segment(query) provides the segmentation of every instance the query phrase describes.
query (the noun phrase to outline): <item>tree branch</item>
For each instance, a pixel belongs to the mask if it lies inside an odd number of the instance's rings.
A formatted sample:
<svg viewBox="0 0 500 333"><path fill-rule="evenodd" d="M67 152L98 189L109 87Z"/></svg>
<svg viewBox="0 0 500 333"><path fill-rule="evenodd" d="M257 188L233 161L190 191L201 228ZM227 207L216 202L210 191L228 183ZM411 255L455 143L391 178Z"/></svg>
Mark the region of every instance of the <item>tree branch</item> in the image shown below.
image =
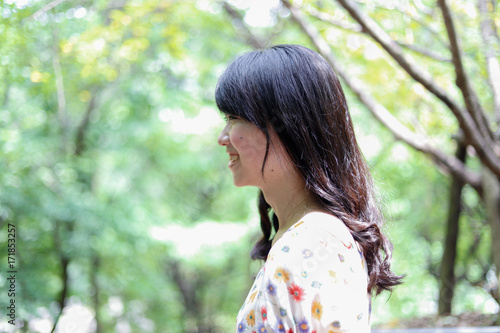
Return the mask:
<svg viewBox="0 0 500 333"><path fill-rule="evenodd" d="M426 15L431 16L433 15L434 11L433 9L428 7L422 3L422 0L417 0L413 1L413 3L417 8L420 12L422 12Z"/></svg>
<svg viewBox="0 0 500 333"><path fill-rule="evenodd" d="M63 139L63 145L67 144L67 139L68 125L66 107L66 100L65 96L64 83L60 61L59 54L59 41L57 29L53 23L52 30L53 28L53 42L52 48L53 54L52 63L55 76L58 107L58 117L61 128Z"/></svg>
<svg viewBox="0 0 500 333"><path fill-rule="evenodd" d="M460 228L459 222L462 209L462 192L464 183L453 176L451 181L447 221L446 225L445 240L443 244L444 250L441 258L440 273L439 301L438 312L439 315L450 314L452 311L452 302L455 290L456 281L455 270L457 251L457 243L459 238ZM457 146L455 155L465 166L467 157L466 146L457 140Z"/></svg>
<svg viewBox="0 0 500 333"><path fill-rule="evenodd" d="M192 317L196 317L201 314L202 306L200 302L198 294L200 289L200 277L196 274L191 274L188 276L183 271L182 264L177 259L171 258L166 261L166 272L176 285L181 295L184 304L185 314Z"/></svg>
<svg viewBox="0 0 500 333"><path fill-rule="evenodd" d="M497 42L500 46L500 38L498 34L497 27L495 20L492 20L492 26L494 34L494 36ZM491 12L494 13L496 12L496 6L498 5L496 1L497 0L489 0L490 5L492 9Z"/></svg>
<svg viewBox="0 0 500 333"><path fill-rule="evenodd" d="M75 141L75 153L74 151L75 156L79 156L82 154L85 147L84 142L85 137L85 133L88 127L90 117L95 108L96 98L95 94L93 92L85 113L77 129Z"/></svg>
<svg viewBox="0 0 500 333"><path fill-rule="evenodd" d="M449 50L449 44L445 41L442 39L441 35L437 31L427 24L421 19L413 16L411 16L411 19L418 23L433 36L436 41L444 47L444 49Z"/></svg>
<svg viewBox="0 0 500 333"><path fill-rule="evenodd" d="M479 129L486 141L486 144L492 146L493 144L492 140L493 136L487 122L486 117L481 107L477 96L474 91L464 68L458 38L452 16L449 8L445 0L437 0L443 15L443 17L450 43L450 47L452 52L452 58L456 74L456 83L462 93L467 110L471 113Z"/></svg>
<svg viewBox="0 0 500 333"><path fill-rule="evenodd" d="M431 33L434 38L447 50L449 50L449 46L441 37L440 33L438 32L421 19L421 18L411 15L409 11L404 8L403 7L405 3L408 8L409 3L403 1L399 3L394 2L390 4L394 6L391 8L378 4L374 5L370 5L371 8L375 8L384 10L389 11L396 11L400 14L409 17L414 21L418 23L426 30ZM432 17L434 14L435 9L430 9L430 10L421 4L420 3L420 7L417 0L412 3L418 8L420 12L422 12L426 15ZM359 1L356 2L360 3Z"/></svg>
<svg viewBox="0 0 500 333"><path fill-rule="evenodd" d="M233 19L233 24L236 23L237 27L242 30L245 36L246 42L256 49L262 49L266 47L266 42L254 35L248 28L244 23L241 15L230 5L224 1L222 3L225 10Z"/></svg>
<svg viewBox="0 0 500 333"><path fill-rule="evenodd" d="M3 92L2 108L7 108L7 104L9 103L10 93L10 86L8 85L7 84ZM5 78L5 75L4 76Z"/></svg>
<svg viewBox="0 0 500 333"><path fill-rule="evenodd" d="M356 33L364 33L361 25L357 24L352 24L338 20L331 16L323 12L317 10L313 8L307 9L307 13L311 16L316 18L323 22L325 22L344 30ZM409 44L403 43L395 40L393 41L402 47L407 48L422 55L433 59L438 61L445 62L451 62L451 59L448 59L429 50L418 46L413 44Z"/></svg>
<svg viewBox="0 0 500 333"><path fill-rule="evenodd" d="M375 21L363 14L356 4L349 0L337 0L362 27L364 32L370 36L384 48L391 56L408 74L452 109L460 110L460 106L448 96L446 92L441 89L432 79L429 74L425 72L405 57L401 48Z"/></svg>
<svg viewBox="0 0 500 333"><path fill-rule="evenodd" d="M94 317L96 325L95 326L95 333L102 333L102 328L100 312L100 300L99 302L101 296L99 283L97 277L101 265L101 261L97 252L93 252L91 257L92 259L92 266L90 270L91 271L90 275L90 280L91 284L94 289L93 298L92 296L93 301L94 313L95 313Z"/></svg>
<svg viewBox="0 0 500 333"><path fill-rule="evenodd" d="M63 313L66 303L66 298L68 293L69 287L69 281L68 268L70 261L68 257L65 253L63 248L62 248L60 232L62 225L60 221L56 221L56 226L54 234L54 242L61 265L61 276L63 287L59 295L59 299L57 301L60 307L60 310L55 320L51 333L55 332L57 326L60 318Z"/></svg>
<svg viewBox="0 0 500 333"><path fill-rule="evenodd" d="M375 101L369 94L365 93L361 83L357 79L350 77L343 71L342 67L333 56L329 46L323 38L319 34L317 30L307 23L298 9L294 7L286 0L281 1L290 9L292 17L301 27L316 47L321 55L327 60L338 75L342 77L347 86L356 94L358 98L376 118L378 120L389 129L396 139L403 141L415 149L424 153L430 156L448 172L452 174L465 183L469 184L481 194L481 186L480 175L470 170L460 161L456 157L447 155L432 145L427 138L418 136L412 132L402 124L384 107Z"/></svg>
<svg viewBox="0 0 500 333"><path fill-rule="evenodd" d="M406 48L422 55L440 62L451 62L452 60L443 56L440 55L426 48L413 44L408 44L400 42L397 42L399 46Z"/></svg>
<svg viewBox="0 0 500 333"><path fill-rule="evenodd" d="M35 20L39 17L55 7L64 2L69 1L67 0L55 0L46 5L36 12L31 16L31 19Z"/></svg>
<svg viewBox="0 0 500 333"><path fill-rule="evenodd" d="M492 13L489 12L488 5L486 0L478 0L478 7L481 19L480 30L484 45L484 52L487 63L487 69L489 81L491 88L494 102L495 118L497 126L496 137L500 140L500 67L498 59L495 55L493 44L495 37L497 37L494 29L495 25L492 19Z"/></svg>
<svg viewBox="0 0 500 333"><path fill-rule="evenodd" d="M318 19L321 21L328 23L334 26L347 31L359 33L362 33L363 31L362 27L358 24L353 24L339 20L326 13L319 11L312 7L310 7L306 10L309 15Z"/></svg>
<svg viewBox="0 0 500 333"><path fill-rule="evenodd" d="M456 117L466 137L468 143L473 146L482 162L500 179L500 152L495 152L492 142L491 136L483 136L470 112L448 96L445 91L438 87L434 81L430 78L429 74L424 72L408 60L404 56L400 47L370 18L363 14L359 8L350 0L337 0L362 27L364 31L379 43L392 57L409 75L437 97L450 108Z"/></svg>

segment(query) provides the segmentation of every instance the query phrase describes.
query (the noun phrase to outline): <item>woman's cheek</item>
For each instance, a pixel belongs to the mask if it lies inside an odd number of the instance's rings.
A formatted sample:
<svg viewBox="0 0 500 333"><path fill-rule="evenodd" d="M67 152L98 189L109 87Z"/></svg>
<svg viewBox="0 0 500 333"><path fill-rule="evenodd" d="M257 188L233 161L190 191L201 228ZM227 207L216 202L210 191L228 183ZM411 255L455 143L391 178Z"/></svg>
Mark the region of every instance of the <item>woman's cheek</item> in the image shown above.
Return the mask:
<svg viewBox="0 0 500 333"><path fill-rule="evenodd" d="M257 154L265 152L266 148L266 142L264 137L264 139L258 135L254 134L245 136L243 135L236 138L240 151L246 154Z"/></svg>

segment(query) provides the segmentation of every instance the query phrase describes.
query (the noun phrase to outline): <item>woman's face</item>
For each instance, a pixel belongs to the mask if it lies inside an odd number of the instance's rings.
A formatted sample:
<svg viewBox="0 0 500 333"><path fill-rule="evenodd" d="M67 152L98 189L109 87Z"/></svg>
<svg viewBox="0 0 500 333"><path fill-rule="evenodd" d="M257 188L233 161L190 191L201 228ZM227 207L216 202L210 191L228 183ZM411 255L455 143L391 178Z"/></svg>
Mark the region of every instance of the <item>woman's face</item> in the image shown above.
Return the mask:
<svg viewBox="0 0 500 333"><path fill-rule="evenodd" d="M229 155L229 162L228 166L233 175L233 183L237 186L256 186L262 189L267 185L277 184L285 174L287 169L285 164L284 151L275 134L271 140L274 144L270 145L269 152L264 171L264 178L261 171L266 151L266 138L264 133L253 124L243 119L229 115L226 115L227 123L218 138L219 145L226 147L226 151Z"/></svg>

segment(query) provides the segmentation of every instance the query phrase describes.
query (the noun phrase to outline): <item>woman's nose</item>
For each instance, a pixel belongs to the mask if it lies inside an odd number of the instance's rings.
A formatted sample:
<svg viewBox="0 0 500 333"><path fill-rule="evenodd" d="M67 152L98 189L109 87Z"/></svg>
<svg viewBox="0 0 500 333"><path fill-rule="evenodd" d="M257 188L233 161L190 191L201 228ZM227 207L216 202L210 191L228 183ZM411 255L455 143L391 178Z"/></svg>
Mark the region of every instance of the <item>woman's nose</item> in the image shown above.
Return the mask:
<svg viewBox="0 0 500 333"><path fill-rule="evenodd" d="M219 145L223 146L227 146L229 143L229 135L227 131L227 125L221 132L219 135L217 140Z"/></svg>

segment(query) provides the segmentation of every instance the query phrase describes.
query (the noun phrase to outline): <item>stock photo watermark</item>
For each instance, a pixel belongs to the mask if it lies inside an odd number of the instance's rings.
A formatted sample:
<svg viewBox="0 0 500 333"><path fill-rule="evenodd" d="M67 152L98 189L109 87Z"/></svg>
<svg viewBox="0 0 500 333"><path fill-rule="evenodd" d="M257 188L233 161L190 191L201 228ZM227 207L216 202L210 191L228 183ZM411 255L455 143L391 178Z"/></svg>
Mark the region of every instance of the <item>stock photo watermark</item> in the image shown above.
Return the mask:
<svg viewBox="0 0 500 333"><path fill-rule="evenodd" d="M7 266L6 275L7 283L5 284L6 288L5 292L7 297L6 316L7 323L16 326L16 276L17 272L16 253L16 225L8 223L7 226Z"/></svg>

